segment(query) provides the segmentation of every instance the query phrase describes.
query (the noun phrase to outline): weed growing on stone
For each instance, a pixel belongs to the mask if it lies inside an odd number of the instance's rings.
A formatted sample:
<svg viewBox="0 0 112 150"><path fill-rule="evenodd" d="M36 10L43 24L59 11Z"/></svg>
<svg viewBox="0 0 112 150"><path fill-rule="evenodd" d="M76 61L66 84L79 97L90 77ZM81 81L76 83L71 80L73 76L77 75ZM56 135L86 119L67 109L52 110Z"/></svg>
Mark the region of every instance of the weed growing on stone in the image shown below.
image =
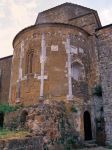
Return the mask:
<svg viewBox="0 0 112 150"><path fill-rule="evenodd" d="M26 136L26 134L27 136L29 132L27 131L13 131L15 130L11 131L8 129L0 129L0 139L8 139L12 138L10 139L15 138L22 138Z"/></svg>

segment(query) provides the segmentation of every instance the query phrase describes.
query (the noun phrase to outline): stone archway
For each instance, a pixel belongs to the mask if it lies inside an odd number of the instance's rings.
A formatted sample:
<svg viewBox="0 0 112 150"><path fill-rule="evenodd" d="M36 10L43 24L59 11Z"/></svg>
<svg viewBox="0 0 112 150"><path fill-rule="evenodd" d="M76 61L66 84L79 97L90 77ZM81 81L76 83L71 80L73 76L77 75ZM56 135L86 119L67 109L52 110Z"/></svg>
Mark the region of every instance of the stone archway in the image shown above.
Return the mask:
<svg viewBox="0 0 112 150"><path fill-rule="evenodd" d="M85 111L84 114L83 118L84 120L84 132L85 140L92 140L92 134L91 121L91 117L89 112L87 111Z"/></svg>
<svg viewBox="0 0 112 150"><path fill-rule="evenodd" d="M0 128L3 128L4 120L4 113L2 112L0 112Z"/></svg>
<svg viewBox="0 0 112 150"><path fill-rule="evenodd" d="M25 110L23 110L20 116L20 120L21 126L25 126L26 120L27 120L28 112Z"/></svg>

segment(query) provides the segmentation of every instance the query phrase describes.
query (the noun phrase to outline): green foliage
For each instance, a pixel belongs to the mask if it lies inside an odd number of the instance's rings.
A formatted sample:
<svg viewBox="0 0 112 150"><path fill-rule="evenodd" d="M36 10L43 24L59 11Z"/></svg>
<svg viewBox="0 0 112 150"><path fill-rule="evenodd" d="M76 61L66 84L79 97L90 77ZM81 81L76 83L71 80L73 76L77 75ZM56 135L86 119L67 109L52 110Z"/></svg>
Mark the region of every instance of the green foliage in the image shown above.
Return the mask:
<svg viewBox="0 0 112 150"><path fill-rule="evenodd" d="M4 128L2 129L0 129L0 139L9 139L13 137L14 138L22 138L29 134L29 132L27 131L21 130L23 131L16 131L14 130L12 131L8 129Z"/></svg>
<svg viewBox="0 0 112 150"><path fill-rule="evenodd" d="M93 95L99 96L97 97L102 97L102 89L101 85L98 85L94 88Z"/></svg>
<svg viewBox="0 0 112 150"><path fill-rule="evenodd" d="M78 110L77 109L75 105L74 104L71 108L71 111L77 113Z"/></svg>
<svg viewBox="0 0 112 150"><path fill-rule="evenodd" d="M0 104L0 112L4 113L16 111L18 108L19 110L19 106L10 106L7 104Z"/></svg>
<svg viewBox="0 0 112 150"><path fill-rule="evenodd" d="M8 129L0 129L0 138L3 137L10 132Z"/></svg>

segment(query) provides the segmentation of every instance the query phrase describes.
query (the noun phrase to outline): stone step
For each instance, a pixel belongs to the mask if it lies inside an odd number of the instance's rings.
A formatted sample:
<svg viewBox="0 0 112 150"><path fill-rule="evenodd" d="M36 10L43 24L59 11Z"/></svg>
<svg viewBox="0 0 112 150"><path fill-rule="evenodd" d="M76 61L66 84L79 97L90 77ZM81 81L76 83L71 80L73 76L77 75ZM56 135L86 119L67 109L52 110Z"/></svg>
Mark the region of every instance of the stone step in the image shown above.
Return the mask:
<svg viewBox="0 0 112 150"><path fill-rule="evenodd" d="M99 145L95 144L91 144L87 143L83 145L88 148L97 147Z"/></svg>
<svg viewBox="0 0 112 150"><path fill-rule="evenodd" d="M91 141L86 141L84 142L84 146L88 148L97 147L98 146L95 142L95 140L89 140Z"/></svg>
<svg viewBox="0 0 112 150"><path fill-rule="evenodd" d="M96 143L96 140L87 140L85 141L83 142L85 143Z"/></svg>

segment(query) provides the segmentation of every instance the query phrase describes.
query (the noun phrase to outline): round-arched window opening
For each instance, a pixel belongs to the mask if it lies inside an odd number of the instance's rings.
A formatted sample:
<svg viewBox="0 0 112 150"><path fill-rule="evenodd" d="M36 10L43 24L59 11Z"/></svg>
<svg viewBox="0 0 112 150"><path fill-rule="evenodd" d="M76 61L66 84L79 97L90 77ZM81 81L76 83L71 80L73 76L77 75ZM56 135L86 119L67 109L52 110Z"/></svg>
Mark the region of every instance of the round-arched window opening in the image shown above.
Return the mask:
<svg viewBox="0 0 112 150"><path fill-rule="evenodd" d="M3 128L4 120L4 113L2 112L0 112L0 128Z"/></svg>
<svg viewBox="0 0 112 150"><path fill-rule="evenodd" d="M83 78L83 74L82 74L83 72L83 68L82 64L81 64L78 62L74 62L73 64L72 62L71 69L71 75L74 80L81 80L79 79Z"/></svg>
<svg viewBox="0 0 112 150"><path fill-rule="evenodd" d="M21 112L20 121L21 125L24 126L26 122L28 114L29 113L25 110L23 110L22 114Z"/></svg>

